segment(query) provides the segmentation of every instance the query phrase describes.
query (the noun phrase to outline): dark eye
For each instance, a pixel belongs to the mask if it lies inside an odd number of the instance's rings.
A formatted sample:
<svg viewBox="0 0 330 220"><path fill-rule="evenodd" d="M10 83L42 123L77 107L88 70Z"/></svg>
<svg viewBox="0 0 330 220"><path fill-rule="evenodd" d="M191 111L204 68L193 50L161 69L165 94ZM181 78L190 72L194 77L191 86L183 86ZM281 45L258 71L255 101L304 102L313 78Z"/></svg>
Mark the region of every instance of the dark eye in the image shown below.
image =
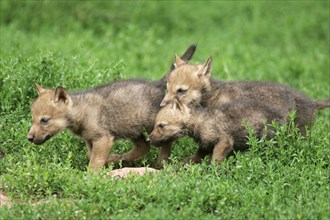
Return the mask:
<svg viewBox="0 0 330 220"><path fill-rule="evenodd" d="M40 123L43 125L47 125L50 119L48 118L41 118Z"/></svg>
<svg viewBox="0 0 330 220"><path fill-rule="evenodd" d="M186 93L187 91L187 89L185 89L179 88L178 90L177 88L177 93L182 94Z"/></svg>
<svg viewBox="0 0 330 220"><path fill-rule="evenodd" d="M158 124L158 128L162 128L161 129L165 127L165 125L161 123L162 124Z"/></svg>

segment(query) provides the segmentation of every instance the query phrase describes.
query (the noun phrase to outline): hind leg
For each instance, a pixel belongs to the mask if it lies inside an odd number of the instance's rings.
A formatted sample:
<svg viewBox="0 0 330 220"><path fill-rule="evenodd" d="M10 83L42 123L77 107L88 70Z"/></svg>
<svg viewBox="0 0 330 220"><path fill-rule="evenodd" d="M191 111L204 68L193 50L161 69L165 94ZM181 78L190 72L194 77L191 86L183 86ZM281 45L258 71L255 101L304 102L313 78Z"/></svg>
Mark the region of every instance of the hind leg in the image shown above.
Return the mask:
<svg viewBox="0 0 330 220"><path fill-rule="evenodd" d="M204 149L200 147L199 147L195 154L194 154L191 156L186 158L183 162L186 163L201 163L202 159L204 159L207 155L211 154L211 152Z"/></svg>
<svg viewBox="0 0 330 220"><path fill-rule="evenodd" d="M296 117L294 122L297 126L298 129L303 136L305 136L306 132L306 128L307 124L309 121L303 118L301 118L301 117L297 112L297 117Z"/></svg>
<svg viewBox="0 0 330 220"><path fill-rule="evenodd" d="M298 97L297 100L295 124L296 124L302 135L306 135L306 126L308 127L313 124L314 119L316 111L315 103L309 100L304 97Z"/></svg>
<svg viewBox="0 0 330 220"><path fill-rule="evenodd" d="M121 161L122 160L127 161L138 160L150 150L150 144L146 142L144 137L142 136L141 136L138 138L133 140L134 146L133 144L133 148L128 152L123 154L113 154L108 157L107 163L117 163Z"/></svg>

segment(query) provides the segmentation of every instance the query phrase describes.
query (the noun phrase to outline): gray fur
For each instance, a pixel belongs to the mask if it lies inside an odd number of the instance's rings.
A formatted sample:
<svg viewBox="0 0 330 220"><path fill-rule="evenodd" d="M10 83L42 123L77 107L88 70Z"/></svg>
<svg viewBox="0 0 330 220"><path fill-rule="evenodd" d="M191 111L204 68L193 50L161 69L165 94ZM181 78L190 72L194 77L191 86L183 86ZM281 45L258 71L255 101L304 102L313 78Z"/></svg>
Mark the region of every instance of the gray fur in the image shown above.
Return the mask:
<svg viewBox="0 0 330 220"><path fill-rule="evenodd" d="M100 133L106 132L114 136L115 139L126 138L135 139L139 137L144 131L151 132L155 117L159 109L159 105L164 95L164 90L145 80L127 80L123 81L117 81L88 91L84 91L73 93L71 96L73 103L73 107L86 110L80 113L84 115L81 121L77 121L70 115L68 115L68 119L71 123L67 127L78 135L82 135L83 131L91 129L87 126L84 126L83 121L91 114L97 114L96 118Z"/></svg>
<svg viewBox="0 0 330 220"><path fill-rule="evenodd" d="M248 133L245 123L253 129L257 138L261 138L264 134L266 126L273 121L275 121L281 124L285 124L287 120L287 115L279 112L268 106L252 100L239 100L239 99L232 102L223 104L217 107L201 108L196 108L192 110L192 114L190 120L186 123L185 127L187 130L187 134L196 140L202 148L212 150L214 145L219 141L220 134L224 133L232 137L234 146L238 149L245 149L247 145L246 144ZM274 135L269 129L267 135L269 139Z"/></svg>
<svg viewBox="0 0 330 220"><path fill-rule="evenodd" d="M296 117L295 121L302 133L305 133L305 126L310 126L313 122L314 116L318 109L329 107L330 103L329 101L314 101L301 93L283 85L273 83L261 82L233 82L219 81L212 79L211 84L211 92L204 92L203 101L201 104L205 106L209 106L221 104L221 97L226 96L230 97L231 101L238 99L242 99L246 98L251 99L269 106L282 113L288 113L294 110L296 111Z"/></svg>

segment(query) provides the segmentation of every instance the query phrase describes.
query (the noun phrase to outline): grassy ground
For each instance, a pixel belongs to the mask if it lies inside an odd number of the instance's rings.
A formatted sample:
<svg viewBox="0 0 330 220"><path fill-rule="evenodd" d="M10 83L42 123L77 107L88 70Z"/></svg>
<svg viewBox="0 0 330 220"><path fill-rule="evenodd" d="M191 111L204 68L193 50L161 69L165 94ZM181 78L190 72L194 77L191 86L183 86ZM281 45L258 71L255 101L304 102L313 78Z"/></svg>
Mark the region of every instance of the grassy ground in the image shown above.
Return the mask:
<svg viewBox="0 0 330 220"><path fill-rule="evenodd" d="M31 122L30 104L37 94L32 83L37 82L46 87L54 87L61 85L72 90L87 88L117 79L139 78L158 79L167 71L175 53L181 54L191 43L198 43L198 49L192 62L203 62L208 56L213 55L213 77L225 80L261 80L277 82L289 85L315 99L325 99L330 97L329 46L329 1L301 2L210 2L118 2L90 2L12 1L2 0L1 5L0 82L0 190L14 199L14 207L0 207L0 219L220 219L328 219L330 211L329 167L330 109L319 112L312 131L305 138L295 133L293 127L282 127L277 134L278 147L271 141L250 139L251 150L227 159L221 167L209 165L207 161L199 165L183 166L177 163L197 149L192 140L185 138L176 143L171 159L175 162L157 174L116 181L104 175L111 167L105 169L103 174L97 175L86 172L87 160L84 142L65 131L41 146L31 145L25 138ZM135 166L152 166L156 164L157 149L153 149L141 161L135 162ZM118 141L112 152L125 152L131 147L128 141ZM45 202L35 204L41 199Z"/></svg>

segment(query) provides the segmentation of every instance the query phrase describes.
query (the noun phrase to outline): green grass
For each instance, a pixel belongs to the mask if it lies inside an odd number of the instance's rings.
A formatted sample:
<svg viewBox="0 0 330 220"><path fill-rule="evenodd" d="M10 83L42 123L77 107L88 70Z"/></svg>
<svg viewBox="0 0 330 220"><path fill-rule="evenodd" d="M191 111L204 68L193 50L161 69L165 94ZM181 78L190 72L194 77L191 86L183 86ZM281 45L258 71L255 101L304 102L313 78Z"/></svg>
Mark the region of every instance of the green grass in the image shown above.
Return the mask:
<svg viewBox="0 0 330 220"><path fill-rule="evenodd" d="M317 116L313 127L306 137L301 137L290 125L279 128L276 140L269 141L250 138L251 150L226 159L220 167L211 165L207 161L198 165L182 166L179 162L195 150L196 146L191 139L185 138L176 142L171 158L173 162L158 174L119 180L109 178L104 174L112 168L107 168L98 176L85 171L88 164L84 142L65 131L40 146L31 145L25 138L31 122L30 106L37 94L32 83L37 82L43 86L53 88L60 85L72 90L88 88L117 79L141 78L158 79L168 70L174 53L181 54L192 43L199 44L192 63L204 62L210 54L213 58L212 72L214 77L225 80L261 80L283 83L304 93L314 99L325 99L330 97L329 44L329 1L277 2L179 2L175 1L163 2L128 1L96 2L4 1L0 3L0 37L0 189L15 200L12 208L0 208L0 219L207 219L328 219L330 211L329 166L330 156L330 109L322 110ZM158 149L154 148L141 161L135 162L135 166L155 166ZM131 145L126 141L118 141L112 151L117 153L127 151ZM47 202L33 204L41 199Z"/></svg>

